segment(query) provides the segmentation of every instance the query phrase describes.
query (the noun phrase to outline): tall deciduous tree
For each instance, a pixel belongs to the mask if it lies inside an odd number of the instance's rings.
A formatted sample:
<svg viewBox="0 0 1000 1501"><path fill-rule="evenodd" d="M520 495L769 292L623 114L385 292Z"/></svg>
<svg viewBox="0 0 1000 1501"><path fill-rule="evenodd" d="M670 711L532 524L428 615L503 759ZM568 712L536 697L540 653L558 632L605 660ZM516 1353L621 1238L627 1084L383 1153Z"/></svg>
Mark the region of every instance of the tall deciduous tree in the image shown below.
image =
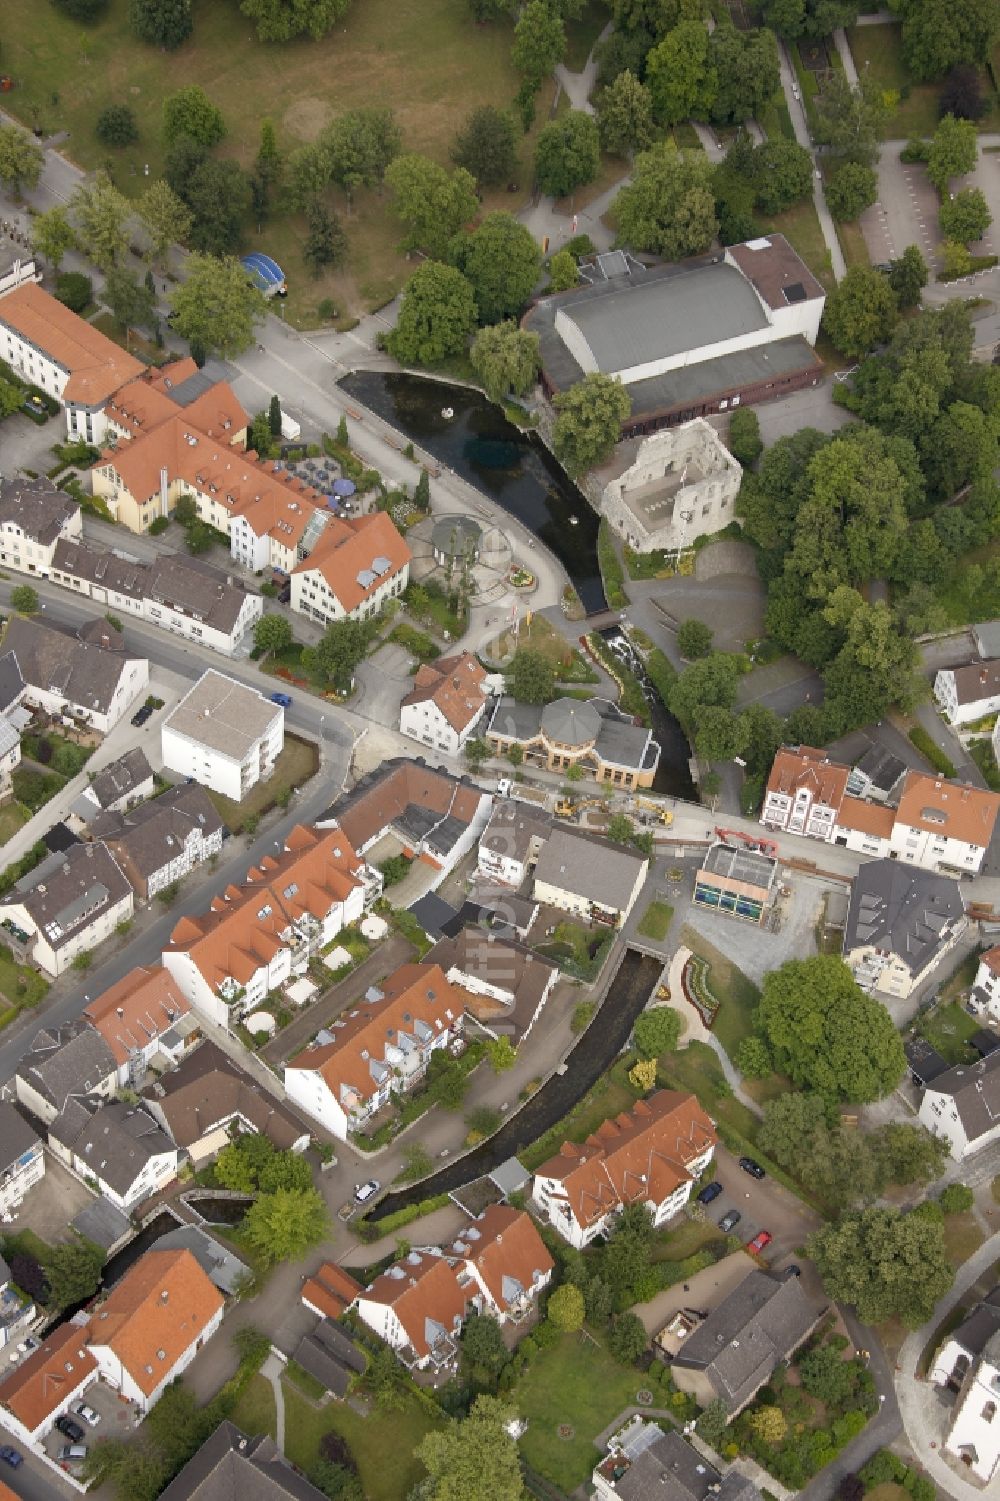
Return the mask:
<svg viewBox="0 0 1000 1501"><path fill-rule="evenodd" d="M130 212L129 203L104 172L98 172L92 181L80 184L70 200L70 215L75 226L80 246L93 262L104 271L112 267L124 253L128 244L126 222Z"/></svg>
<svg viewBox="0 0 1000 1501"><path fill-rule="evenodd" d="M75 1239L56 1245L42 1263L49 1292L49 1301L61 1309L89 1298L97 1289L105 1256L97 1246L86 1240Z"/></svg>
<svg viewBox="0 0 1000 1501"><path fill-rule="evenodd" d="M33 188L38 182L44 161L44 154L40 146L25 132L15 125L0 125L0 183L17 198L24 188Z"/></svg>
<svg viewBox="0 0 1000 1501"><path fill-rule="evenodd" d="M134 112L127 104L109 104L100 114L95 125L95 133L102 144L114 147L124 147L139 140L139 131Z"/></svg>
<svg viewBox="0 0 1000 1501"><path fill-rule="evenodd" d="M328 1213L323 1198L314 1188L300 1189L281 1188L272 1193L262 1193L248 1211L244 1221L243 1233L262 1259L269 1264L300 1258L308 1250L322 1241L329 1229Z"/></svg>
<svg viewBox="0 0 1000 1501"><path fill-rule="evenodd" d="M346 14L350 0L241 0L240 8L243 14L255 21L259 40L267 42L285 42L304 35L318 41Z"/></svg>
<svg viewBox="0 0 1000 1501"><path fill-rule="evenodd" d="M876 201L878 190L877 174L874 169L856 162L846 162L829 178L825 189L827 202L834 219L843 222L849 222L858 219L863 211Z"/></svg>
<svg viewBox="0 0 1000 1501"><path fill-rule="evenodd" d="M978 142L974 123L964 119L957 119L951 115L945 115L940 121L933 136L927 160L927 172L930 179L942 194L946 191L950 179L965 175L974 169L978 154Z"/></svg>
<svg viewBox="0 0 1000 1501"><path fill-rule="evenodd" d="M570 110L544 126L538 137L535 158L535 177L541 191L556 198L566 197L596 177L600 163L600 143L597 124L592 116L582 111Z"/></svg>
<svg viewBox="0 0 1000 1501"><path fill-rule="evenodd" d="M541 0L528 0L521 13L515 28L512 58L514 66L524 77L528 84L537 89L545 78L565 56L566 36L563 22L556 8Z"/></svg>
<svg viewBox="0 0 1000 1501"><path fill-rule="evenodd" d="M434 261L427 261L417 269L406 284L396 326L386 341L389 351L403 364L434 365L461 351L475 326L477 313L472 286L456 268Z"/></svg>
<svg viewBox="0 0 1000 1501"><path fill-rule="evenodd" d="M349 199L362 187L376 188L384 179L388 166L399 153L402 137L391 108L368 107L345 112L333 120L322 130L317 144L326 164L328 179L344 190Z"/></svg>
<svg viewBox="0 0 1000 1501"><path fill-rule="evenodd" d="M106 276L103 296L120 328L126 330L138 326L151 326L154 317L155 305L155 295L129 271L123 268L113 268Z"/></svg>
<svg viewBox="0 0 1000 1501"><path fill-rule="evenodd" d="M824 328L838 351L850 358L856 358L866 353L888 337L898 317L896 296L887 278L871 268L856 266L851 268L827 299L823 317Z"/></svg>
<svg viewBox="0 0 1000 1501"><path fill-rule="evenodd" d="M65 209L59 204L33 218L31 229L32 241L35 252L43 256L57 272L65 254L77 245L76 235L70 223Z"/></svg>
<svg viewBox="0 0 1000 1501"><path fill-rule="evenodd" d="M950 68L959 63L981 64L989 55L1000 30L1000 12L994 0L962 0L962 4L954 4L947 0L893 0L893 9L903 18L902 33L903 54L908 68L917 80L927 80L940 77Z"/></svg>
<svg viewBox="0 0 1000 1501"><path fill-rule="evenodd" d="M811 153L796 142L777 137L763 143L752 150L747 164L756 206L768 214L777 213L811 194L813 167Z"/></svg>
<svg viewBox="0 0 1000 1501"><path fill-rule="evenodd" d="M877 160L882 132L890 112L881 87L867 75L863 75L856 85L852 85L842 71L832 70L815 104L814 139L830 148L831 153L843 162L855 162L872 168Z"/></svg>
<svg viewBox="0 0 1000 1501"><path fill-rule="evenodd" d="M243 241L245 219L250 210L252 197L250 180L234 160L208 157L194 171L184 189L184 200L192 215L192 226L189 232L190 243L194 249L218 256L236 253Z"/></svg>
<svg viewBox="0 0 1000 1501"><path fill-rule="evenodd" d="M453 237L475 215L478 205L475 180L462 168L449 171L430 159L416 154L399 156L384 174L393 197L395 211L407 227L406 244L408 248L422 250L431 257L444 258Z"/></svg>
<svg viewBox="0 0 1000 1501"><path fill-rule="evenodd" d="M538 279L541 266L541 251L529 230L508 213L494 212L486 217L461 248L457 258L461 269L473 287L481 323L493 324L520 313L528 301Z"/></svg>
<svg viewBox="0 0 1000 1501"><path fill-rule="evenodd" d="M906 1214L887 1208L870 1208L814 1233L807 1242L807 1252L816 1264L828 1297L853 1306L864 1323L877 1323L896 1316L908 1327L918 1327L931 1317L935 1303L951 1287L954 1275L946 1256L942 1221L925 1217L916 1210Z"/></svg>
<svg viewBox="0 0 1000 1501"><path fill-rule="evenodd" d="M718 230L712 186L712 168L704 153L678 150L672 142L664 142L637 156L631 183L621 190L614 203L619 244L661 255L669 261L706 251Z"/></svg>
<svg viewBox="0 0 1000 1501"><path fill-rule="evenodd" d="M454 164L467 170L481 187L502 185L510 181L516 169L517 159L515 128L511 116L492 105L483 105L473 110L466 119L452 147L451 158Z"/></svg>
<svg viewBox="0 0 1000 1501"><path fill-rule="evenodd" d="M193 254L188 261L186 280L174 289L170 298L174 316L174 327L183 338L198 342L205 351L217 351L224 356L233 356L248 348L253 341L255 325L266 316L267 304L263 295L248 278L242 265L234 258L218 258L202 254Z"/></svg>
<svg viewBox="0 0 1000 1501"><path fill-rule="evenodd" d="M190 84L167 96L163 103L163 137L168 146L185 136L208 150L219 143L226 134L225 122L221 112L199 85Z"/></svg>
<svg viewBox="0 0 1000 1501"><path fill-rule="evenodd" d="M892 262L889 277L890 284L896 294L899 307L905 309L916 306L920 300L920 295L929 278L929 271L922 254L916 245L911 245L906 248L901 256Z"/></svg>
<svg viewBox="0 0 1000 1501"><path fill-rule="evenodd" d="M294 149L289 155L284 176L283 197L291 209L302 212L308 209L309 205L318 199L331 181L329 160L319 144L309 144Z"/></svg>
<svg viewBox="0 0 1000 1501"><path fill-rule="evenodd" d="M585 1305L582 1290L570 1283L564 1283L550 1295L546 1308L546 1316L553 1327L563 1333L577 1332L582 1326L585 1315Z"/></svg>
<svg viewBox="0 0 1000 1501"><path fill-rule="evenodd" d="M992 221L992 215L984 194L979 188L964 188L953 196L942 201L939 212L939 220L942 233L946 239L967 245L976 242L984 236Z"/></svg>
<svg viewBox="0 0 1000 1501"><path fill-rule="evenodd" d="M524 1494L517 1446L508 1429L516 1414L496 1398L481 1396L473 1403L468 1419L428 1433L417 1448L416 1455L429 1473L422 1484L422 1501L522 1501Z"/></svg>
<svg viewBox="0 0 1000 1501"><path fill-rule="evenodd" d="M470 360L489 397L498 403L509 392L518 396L526 394L534 385L540 364L538 335L520 329L514 321L507 321L480 330L475 337L470 353Z"/></svg>
<svg viewBox="0 0 1000 1501"><path fill-rule="evenodd" d="M555 691L555 673L551 662L546 656L529 648L521 648L516 651L505 676L505 685L508 693L519 702L534 704L545 704L553 698Z"/></svg>
<svg viewBox="0 0 1000 1501"><path fill-rule="evenodd" d="M315 276L319 276L324 267L341 262L347 253L347 239L339 219L319 200L314 200L308 205L306 216L308 233L303 248L303 257Z"/></svg>
<svg viewBox="0 0 1000 1501"><path fill-rule="evenodd" d="M160 263L172 244L184 242L190 233L192 224L191 212L165 180L156 178L140 197L137 207L139 216L149 236L153 260Z"/></svg>
<svg viewBox="0 0 1000 1501"><path fill-rule="evenodd" d="M710 57L716 78L716 91L711 113L712 119L721 123L737 123L756 117L780 86L779 54L775 35L769 30L738 31L734 25L725 23L716 27L711 39Z"/></svg>
<svg viewBox="0 0 1000 1501"><path fill-rule="evenodd" d="M187 40L193 30L192 7L191 0L129 0L129 23L133 32L139 39L152 45L170 50L174 50Z"/></svg>
<svg viewBox="0 0 1000 1501"><path fill-rule="evenodd" d="M652 97L649 90L634 73L626 69L610 84L599 91L596 101L598 127L602 149L616 156L625 157L649 147L653 140L654 130Z"/></svg>
<svg viewBox="0 0 1000 1501"><path fill-rule="evenodd" d="M672 125L689 118L708 119L717 95L718 80L711 56L710 36L703 21L683 21L667 34L648 56L646 68L646 81L650 91L655 117L661 124Z"/></svg>
<svg viewBox="0 0 1000 1501"><path fill-rule="evenodd" d="M602 373L592 372L567 390L559 393L554 400L557 415L553 431L553 444L556 455L570 474L578 475L609 457L621 435L621 425L631 413L631 398L626 387L619 381Z"/></svg>

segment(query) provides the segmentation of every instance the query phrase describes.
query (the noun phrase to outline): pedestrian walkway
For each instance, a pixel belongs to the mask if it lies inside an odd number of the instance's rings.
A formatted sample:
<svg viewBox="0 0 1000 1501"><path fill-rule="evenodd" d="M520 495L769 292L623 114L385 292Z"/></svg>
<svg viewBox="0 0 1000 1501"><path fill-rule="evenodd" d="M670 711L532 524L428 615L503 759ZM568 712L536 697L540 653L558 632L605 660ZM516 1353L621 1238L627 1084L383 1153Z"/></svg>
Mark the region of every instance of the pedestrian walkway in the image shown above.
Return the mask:
<svg viewBox="0 0 1000 1501"><path fill-rule="evenodd" d="M282 1381L285 1365L272 1348L263 1365L260 1374L268 1380L272 1388L275 1402L276 1422L275 1440L279 1450L284 1454L285 1436L285 1413Z"/></svg>

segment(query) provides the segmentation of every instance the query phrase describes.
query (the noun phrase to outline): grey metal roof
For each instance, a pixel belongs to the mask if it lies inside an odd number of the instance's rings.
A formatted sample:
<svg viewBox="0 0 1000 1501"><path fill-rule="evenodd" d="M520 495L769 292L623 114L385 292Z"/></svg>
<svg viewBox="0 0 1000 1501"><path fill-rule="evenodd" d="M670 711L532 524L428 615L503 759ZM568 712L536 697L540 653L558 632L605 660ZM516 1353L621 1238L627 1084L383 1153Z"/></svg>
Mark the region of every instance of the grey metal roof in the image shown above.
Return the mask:
<svg viewBox="0 0 1000 1501"><path fill-rule="evenodd" d="M47 546L53 543L66 523L79 509L79 503L58 489L47 479L15 478L0 480L0 523L13 522L28 539Z"/></svg>
<svg viewBox="0 0 1000 1501"><path fill-rule="evenodd" d="M497 699L488 729L495 734L519 740L529 740L535 738L540 732L542 717L542 706L522 703L512 697L505 695Z"/></svg>
<svg viewBox="0 0 1000 1501"><path fill-rule="evenodd" d="M964 917L965 911L958 882L948 877L886 859L871 861L861 866L852 886L844 939L845 955L862 946L870 945L893 954L915 974L922 972L949 942L955 927Z"/></svg>
<svg viewBox="0 0 1000 1501"><path fill-rule="evenodd" d="M109 1252L132 1232L131 1220L108 1199L100 1197L87 1204L72 1220L72 1228L85 1238Z"/></svg>
<svg viewBox="0 0 1000 1501"><path fill-rule="evenodd" d="M650 730L640 725L636 725L624 718L603 716L600 730L596 740L595 751L602 761L627 768L648 769L656 764L659 750Z"/></svg>
<svg viewBox="0 0 1000 1501"><path fill-rule="evenodd" d="M483 527L473 518L462 514L441 516L433 526L431 538L433 549L460 558L471 548L478 552L482 542Z"/></svg>
<svg viewBox="0 0 1000 1501"><path fill-rule="evenodd" d="M302 1337L291 1358L337 1397L345 1397L353 1377L365 1369L365 1358L342 1329L327 1318L319 1322L313 1332Z"/></svg>
<svg viewBox="0 0 1000 1501"><path fill-rule="evenodd" d="M292 1468L268 1435L248 1437L226 1419L161 1494L160 1501L274 1501L274 1497L286 1497L293 1501L324 1501L323 1494Z"/></svg>
<svg viewBox="0 0 1000 1501"><path fill-rule="evenodd" d="M96 1097L70 1096L62 1111L50 1125L49 1134L87 1164L94 1177L124 1197L152 1158L176 1150L171 1140L144 1109L118 1101L105 1102Z"/></svg>
<svg viewBox="0 0 1000 1501"><path fill-rule="evenodd" d="M577 747L590 744L596 740L602 725L601 715L592 704L567 697L557 699L543 706L541 717L541 729L548 739L559 744Z"/></svg>
<svg viewBox="0 0 1000 1501"><path fill-rule="evenodd" d="M18 1067L18 1075L59 1111L72 1093L85 1094L94 1090L118 1070L114 1056L101 1034L87 1023L79 1021L54 1030L44 1029L37 1033L30 1049L23 1057Z"/></svg>
<svg viewBox="0 0 1000 1501"><path fill-rule="evenodd" d="M607 907L623 910L631 897L637 881L649 865L647 859L620 846L556 826L540 853L535 869L535 879Z"/></svg>
<svg viewBox="0 0 1000 1501"><path fill-rule="evenodd" d="M219 1290L228 1296L234 1293L247 1269L245 1264L201 1227L193 1225L180 1225L176 1229L158 1238L156 1245L158 1250L187 1249L194 1255L202 1269Z"/></svg>
<svg viewBox="0 0 1000 1501"><path fill-rule="evenodd" d="M12 1167L25 1154L33 1150L41 1141L37 1133L25 1120L12 1104L0 1101L0 1173Z"/></svg>
<svg viewBox="0 0 1000 1501"><path fill-rule="evenodd" d="M884 793L889 793L907 769L905 763L876 741L869 748L855 764L855 769L870 783Z"/></svg>
<svg viewBox="0 0 1000 1501"><path fill-rule="evenodd" d="M992 658L1000 655L1000 620L993 620L973 625L972 630L981 658Z"/></svg>

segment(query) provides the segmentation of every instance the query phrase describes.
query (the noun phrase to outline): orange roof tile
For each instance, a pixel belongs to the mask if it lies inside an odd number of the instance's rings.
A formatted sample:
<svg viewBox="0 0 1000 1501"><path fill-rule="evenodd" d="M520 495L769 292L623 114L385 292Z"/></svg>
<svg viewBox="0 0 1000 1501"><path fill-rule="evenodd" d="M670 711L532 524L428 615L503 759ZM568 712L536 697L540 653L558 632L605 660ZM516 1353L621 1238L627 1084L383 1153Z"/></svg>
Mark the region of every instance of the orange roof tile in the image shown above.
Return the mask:
<svg viewBox="0 0 1000 1501"><path fill-rule="evenodd" d="M36 284L26 283L0 298L0 322L12 328L70 374L61 399L93 407L101 406L112 393L141 373L144 368L140 362Z"/></svg>
<svg viewBox="0 0 1000 1501"><path fill-rule="evenodd" d="M86 1331L90 1345L110 1347L145 1395L151 1394L171 1372L183 1354L200 1337L224 1305L223 1297L188 1249L162 1250L149 1249L112 1290L105 1302L97 1308Z"/></svg>
<svg viewBox="0 0 1000 1501"><path fill-rule="evenodd" d="M339 518L331 518L312 552L293 570L297 575L314 569L319 572L346 612L350 613L389 578L398 573L412 559L412 553L386 512L375 513L342 522ZM381 572L372 568L376 561L384 562Z"/></svg>
<svg viewBox="0 0 1000 1501"><path fill-rule="evenodd" d="M530 1216L506 1205L495 1204L488 1207L474 1225L464 1230L459 1237L460 1244L469 1245L468 1260L472 1262L498 1306L504 1308L516 1299L508 1296L505 1286L507 1279L517 1284L527 1293L554 1268L554 1262ZM478 1232L478 1240L470 1239L469 1228Z"/></svg>
<svg viewBox="0 0 1000 1501"><path fill-rule="evenodd" d="M888 807L848 796L844 796L837 815L837 823L841 826L886 839L890 839L895 819L894 810Z"/></svg>
<svg viewBox="0 0 1000 1501"><path fill-rule="evenodd" d="M1000 975L1000 946L990 948L980 955L980 961L986 965L994 975Z"/></svg>
<svg viewBox="0 0 1000 1501"><path fill-rule="evenodd" d="M488 674L472 653L464 653L451 657L438 659L432 663L421 665L415 677L413 690L402 702L407 706L433 700L449 724L460 733L482 709L486 696L481 688Z"/></svg>
<svg viewBox="0 0 1000 1501"><path fill-rule="evenodd" d="M466 1311L466 1295L459 1283L456 1269L442 1256L412 1251L408 1255L380 1275L362 1295L366 1299L392 1307L403 1328L416 1355L421 1358L430 1353L437 1330L450 1337L455 1335Z"/></svg>
<svg viewBox="0 0 1000 1501"><path fill-rule="evenodd" d="M775 756L766 791L792 796L802 787L809 787L815 801L825 806L838 807L844 795L850 768L829 761L823 751L807 746L801 746L796 749L782 746Z"/></svg>
<svg viewBox="0 0 1000 1501"><path fill-rule="evenodd" d="M313 1276L304 1280L300 1295L303 1302L307 1302L330 1318L338 1319L363 1288L347 1273L335 1263L327 1262L321 1265Z"/></svg>
<svg viewBox="0 0 1000 1501"><path fill-rule="evenodd" d="M415 806L436 814L442 819L448 817L469 825L475 816L482 796L480 789L433 768L420 766L408 760L375 776L367 785L361 784L346 801L346 806L337 805L333 811L339 824L356 849L362 849Z"/></svg>
<svg viewBox="0 0 1000 1501"><path fill-rule="evenodd" d="M690 1176L689 1165L718 1141L713 1123L693 1095L665 1089L637 1102L632 1110L606 1122L581 1145L565 1141L559 1153L537 1169L538 1176L560 1181L569 1206L579 1224L586 1226L620 1206L638 1202L660 1203Z"/></svg>
<svg viewBox="0 0 1000 1501"><path fill-rule="evenodd" d="M18 1363L0 1385L0 1404L33 1433L97 1368L97 1363L88 1348L86 1328L66 1322L45 1335L40 1348Z"/></svg>
<svg viewBox="0 0 1000 1501"><path fill-rule="evenodd" d="M441 1034L464 1013L461 996L448 981L439 965L410 963L400 967L380 986L383 998L375 1002L364 1001L333 1024L334 1041L308 1048L287 1062L285 1068L317 1071L339 1103L347 1109L375 1093L378 1086L371 1064L383 1061L387 1046L393 1045L401 1034L413 1035L416 1024L423 1024L434 1035Z"/></svg>
<svg viewBox="0 0 1000 1501"><path fill-rule="evenodd" d="M896 823L983 848L989 844L1000 807L1000 795L963 784L949 783L918 771L910 771L905 778L896 816Z"/></svg>
<svg viewBox="0 0 1000 1501"><path fill-rule="evenodd" d="M161 966L135 968L88 1005L82 1014L104 1038L119 1064L126 1063L135 1049L145 1047L171 1027L177 1019L190 1011L190 1006L173 979Z"/></svg>

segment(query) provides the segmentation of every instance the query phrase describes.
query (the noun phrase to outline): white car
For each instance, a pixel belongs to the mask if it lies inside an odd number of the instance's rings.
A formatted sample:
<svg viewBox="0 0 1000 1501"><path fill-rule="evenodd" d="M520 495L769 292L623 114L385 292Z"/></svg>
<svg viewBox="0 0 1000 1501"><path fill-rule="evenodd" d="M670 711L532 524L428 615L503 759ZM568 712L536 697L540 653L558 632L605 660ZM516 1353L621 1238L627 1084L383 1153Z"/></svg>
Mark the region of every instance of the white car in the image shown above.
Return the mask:
<svg viewBox="0 0 1000 1501"><path fill-rule="evenodd" d="M97 1427L101 1420L100 1415L89 1405L85 1403L80 1403L74 1407L73 1412L80 1417L91 1427Z"/></svg>
<svg viewBox="0 0 1000 1501"><path fill-rule="evenodd" d="M381 1186L379 1181L373 1179L361 1185L355 1186L355 1200L360 1204L365 1203L378 1192Z"/></svg>
<svg viewBox="0 0 1000 1501"><path fill-rule="evenodd" d="M793 98L798 101L800 98L800 91L797 85L793 83L792 88Z"/></svg>

